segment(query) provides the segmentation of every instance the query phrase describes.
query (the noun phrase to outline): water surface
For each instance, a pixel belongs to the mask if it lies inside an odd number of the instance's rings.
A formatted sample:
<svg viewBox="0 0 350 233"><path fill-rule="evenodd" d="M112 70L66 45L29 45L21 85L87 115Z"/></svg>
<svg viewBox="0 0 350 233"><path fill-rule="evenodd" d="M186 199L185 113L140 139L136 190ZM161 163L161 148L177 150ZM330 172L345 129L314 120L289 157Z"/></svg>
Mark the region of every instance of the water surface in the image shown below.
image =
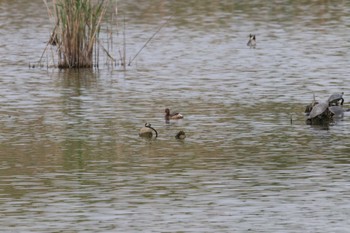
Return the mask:
<svg viewBox="0 0 350 233"><path fill-rule="evenodd" d="M132 58L159 27L172 16L169 21L124 72L120 66L112 67L102 62L98 70L60 70L45 67L51 60L44 55L44 67L28 68L29 64L36 64L44 50L51 28L46 9L41 1L0 1L0 52L2 56L0 64L0 224L4 232L271 232L348 232L350 209L349 202L348 173L350 161L350 115L327 127L312 127L305 124L304 107L312 100L313 92L318 100L325 100L334 92L344 92L345 104L349 108L349 44L347 31L350 25L348 12L350 5L345 1L282 1L267 3L259 1L242 2L238 1L118 1L119 26L124 16L126 23L127 57ZM138 131L147 121L160 132L156 141L139 138ZM163 119L166 106L185 115L184 119L166 124ZM257 49L250 49L246 45L249 33L257 34ZM122 32L115 36L115 57L122 46ZM183 141L175 140L174 136L180 130L184 130L188 137Z"/></svg>

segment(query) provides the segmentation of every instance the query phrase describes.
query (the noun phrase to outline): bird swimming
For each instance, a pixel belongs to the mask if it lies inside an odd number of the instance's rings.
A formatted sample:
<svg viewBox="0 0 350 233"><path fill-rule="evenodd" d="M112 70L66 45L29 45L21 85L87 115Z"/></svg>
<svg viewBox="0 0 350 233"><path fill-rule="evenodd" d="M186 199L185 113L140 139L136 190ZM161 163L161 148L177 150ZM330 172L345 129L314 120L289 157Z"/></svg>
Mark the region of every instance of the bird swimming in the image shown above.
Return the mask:
<svg viewBox="0 0 350 233"><path fill-rule="evenodd" d="M176 134L175 138L178 139L182 140L186 138L186 136L185 132L181 130L182 131L180 131Z"/></svg>
<svg viewBox="0 0 350 233"><path fill-rule="evenodd" d="M252 34L249 34L249 42L248 40L247 46L249 46L251 48L255 48L256 44L256 36Z"/></svg>
<svg viewBox="0 0 350 233"><path fill-rule="evenodd" d="M168 108L166 108L165 111L165 119L167 122L172 119L174 120L178 119L182 119L183 117L183 115L179 113L170 113L170 109Z"/></svg>

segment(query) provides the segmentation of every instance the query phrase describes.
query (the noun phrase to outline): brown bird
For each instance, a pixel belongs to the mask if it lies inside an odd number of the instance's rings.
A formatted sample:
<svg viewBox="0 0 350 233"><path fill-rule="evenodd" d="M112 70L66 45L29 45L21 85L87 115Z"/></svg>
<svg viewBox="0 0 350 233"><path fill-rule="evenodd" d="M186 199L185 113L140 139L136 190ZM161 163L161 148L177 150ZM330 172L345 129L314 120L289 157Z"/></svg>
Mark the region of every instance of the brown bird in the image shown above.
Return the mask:
<svg viewBox="0 0 350 233"><path fill-rule="evenodd" d="M177 119L182 119L183 117L183 115L179 113L170 113L170 109L168 108L166 108L165 111L165 120L168 121L172 119L174 120Z"/></svg>

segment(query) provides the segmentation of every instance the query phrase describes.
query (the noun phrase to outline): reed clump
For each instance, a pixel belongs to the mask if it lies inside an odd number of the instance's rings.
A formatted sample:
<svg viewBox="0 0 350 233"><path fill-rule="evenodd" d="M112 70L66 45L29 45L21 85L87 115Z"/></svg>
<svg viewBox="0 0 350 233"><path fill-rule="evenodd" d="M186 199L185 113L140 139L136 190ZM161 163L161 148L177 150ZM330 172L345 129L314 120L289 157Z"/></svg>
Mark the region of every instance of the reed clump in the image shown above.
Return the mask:
<svg viewBox="0 0 350 233"><path fill-rule="evenodd" d="M53 0L49 6L48 1L44 0L50 15L54 18L55 26L51 35L49 42L52 45L57 46L58 64L58 68L91 68L99 65L94 63L94 61L98 63L98 59L94 58L94 50L98 45L98 40L100 33L101 24L108 8L108 1L100 0Z"/></svg>

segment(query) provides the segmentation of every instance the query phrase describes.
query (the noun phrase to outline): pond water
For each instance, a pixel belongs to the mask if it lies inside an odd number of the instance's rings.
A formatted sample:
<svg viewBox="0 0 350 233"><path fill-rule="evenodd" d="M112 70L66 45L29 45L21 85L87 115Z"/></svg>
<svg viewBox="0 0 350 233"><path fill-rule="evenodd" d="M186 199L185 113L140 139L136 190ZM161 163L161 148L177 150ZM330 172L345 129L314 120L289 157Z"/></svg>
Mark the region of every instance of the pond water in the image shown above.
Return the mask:
<svg viewBox="0 0 350 233"><path fill-rule="evenodd" d="M313 99L326 100L331 93L344 92L345 106L350 107L349 48L350 2L346 1L207 1L168 1L156 0L144 1L118 0L118 31L125 16L127 57L132 58L159 27L172 17L125 71L118 66L101 65L98 70L60 70L52 68L29 68L28 64L35 64L40 58L50 34L51 27L43 1L23 1L1 0L0 8L0 226L6 232L349 232L350 217L350 114L328 127L313 127L305 124L304 108ZM139 138L138 131L147 122L158 130L159 138L150 140ZM184 119L165 124L163 111L167 107L184 115ZM257 47L251 50L246 44L250 33L257 34ZM115 50L122 48L122 31L115 38ZM184 130L187 136L185 140L176 140L174 136L180 130Z"/></svg>

